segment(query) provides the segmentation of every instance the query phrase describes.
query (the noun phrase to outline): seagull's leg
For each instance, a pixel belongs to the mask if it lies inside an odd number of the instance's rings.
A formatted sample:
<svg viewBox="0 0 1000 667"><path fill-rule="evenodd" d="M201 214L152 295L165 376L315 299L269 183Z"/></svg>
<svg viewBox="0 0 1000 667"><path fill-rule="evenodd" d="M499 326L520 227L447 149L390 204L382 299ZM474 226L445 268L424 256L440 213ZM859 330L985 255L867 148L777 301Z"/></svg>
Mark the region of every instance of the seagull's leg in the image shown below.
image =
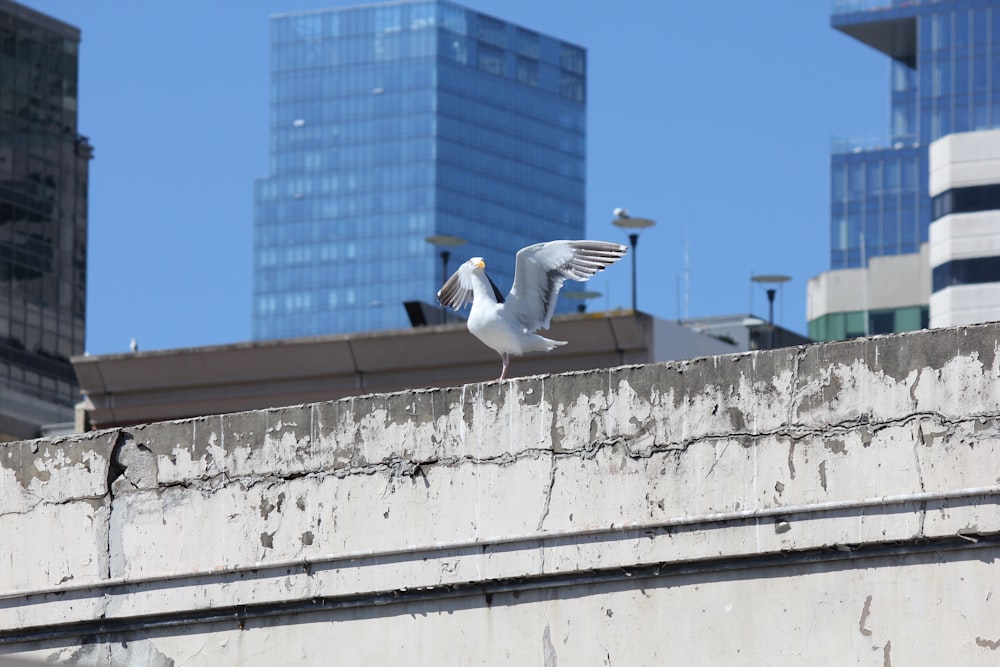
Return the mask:
<svg viewBox="0 0 1000 667"><path fill-rule="evenodd" d="M503 380L505 379L509 364L509 354L505 352L501 353L502 363L502 372L498 380Z"/></svg>

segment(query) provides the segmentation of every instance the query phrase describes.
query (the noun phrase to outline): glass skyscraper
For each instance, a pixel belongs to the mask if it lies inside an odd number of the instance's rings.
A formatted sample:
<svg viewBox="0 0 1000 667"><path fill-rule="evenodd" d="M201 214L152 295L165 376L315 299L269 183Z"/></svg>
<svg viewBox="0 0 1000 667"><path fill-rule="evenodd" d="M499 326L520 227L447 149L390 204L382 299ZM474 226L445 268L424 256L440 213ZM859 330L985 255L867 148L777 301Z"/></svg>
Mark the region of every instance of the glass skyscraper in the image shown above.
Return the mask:
<svg viewBox="0 0 1000 667"><path fill-rule="evenodd" d="M928 187L928 145L932 141L950 133L1000 127L1000 2L993 0L835 0L832 21L833 27L890 57L889 83L890 109L888 137L880 142L838 142L831 157L830 267L831 271L864 267L875 257L916 254L927 240L932 211ZM880 309L829 313L810 321L810 335L815 341L916 329L927 326L927 303ZM915 276L900 276L900 280L914 280Z"/></svg>
<svg viewBox="0 0 1000 667"><path fill-rule="evenodd" d="M483 256L495 281L505 289L513 282L514 254L523 246L543 240L584 236L586 58L583 48L442 0L403 2L274 16L271 26L270 175L255 183L253 337L257 340L410 326L404 301L432 302L442 279L441 250L425 240L434 235L456 236L469 242L452 250L451 270L468 257Z"/></svg>
<svg viewBox="0 0 1000 667"><path fill-rule="evenodd" d="M78 385L69 358L84 351L85 336L88 172L91 148L86 138L77 133L78 29L10 1L0 0L0 438L37 436L41 424L73 420L73 406L79 399Z"/></svg>

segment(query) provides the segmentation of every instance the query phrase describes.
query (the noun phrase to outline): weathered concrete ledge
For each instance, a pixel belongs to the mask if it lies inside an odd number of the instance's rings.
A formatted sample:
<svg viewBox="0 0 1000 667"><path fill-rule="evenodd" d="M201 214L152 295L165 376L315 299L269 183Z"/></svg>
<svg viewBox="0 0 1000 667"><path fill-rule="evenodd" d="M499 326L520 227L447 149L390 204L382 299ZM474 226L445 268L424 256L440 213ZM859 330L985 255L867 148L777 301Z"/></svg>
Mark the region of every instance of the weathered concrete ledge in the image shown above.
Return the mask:
<svg viewBox="0 0 1000 667"><path fill-rule="evenodd" d="M631 637L656 630L659 614L741 595L767 601L781 592L784 605L821 620L798 629L814 641L776 660L774 640L747 618L735 637L702 649L707 660L745 659L792 664L811 655L870 656L986 663L1000 643L999 609L992 592L1000 522L1000 325L990 324L780 350L358 398L0 445L0 535L0 652L104 664L158 664L150 658L209 665L239 645L242 664L268 664L272 643L350 641L353 632L454 633L450 614L460 608L475 629L458 642L476 662L538 661L539 651L579 665L612 646L623 661L638 664L663 655ZM420 656L382 643L350 657L434 663L456 648L443 640L422 639ZM921 596L961 608L965 622L928 648L917 640L941 621L913 600ZM595 599L615 602L634 625L601 635L586 630ZM672 641L710 642L728 611L704 612L704 623ZM872 595L901 611L881 619L881 637L871 635ZM400 630L399 614L425 614L425 625ZM521 594L532 598L531 613L511 616ZM200 653L190 653L184 636L201 633ZM555 638L553 613L574 628ZM508 641L504 661L487 652Z"/></svg>

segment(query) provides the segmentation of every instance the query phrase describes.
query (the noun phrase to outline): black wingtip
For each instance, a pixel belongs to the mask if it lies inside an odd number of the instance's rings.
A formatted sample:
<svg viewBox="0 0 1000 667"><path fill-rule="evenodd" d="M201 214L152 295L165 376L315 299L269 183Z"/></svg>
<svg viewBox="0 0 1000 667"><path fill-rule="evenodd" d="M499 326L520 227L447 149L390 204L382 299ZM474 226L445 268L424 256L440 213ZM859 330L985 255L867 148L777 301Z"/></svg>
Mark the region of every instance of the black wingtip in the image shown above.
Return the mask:
<svg viewBox="0 0 1000 667"><path fill-rule="evenodd" d="M486 275L487 279L494 293L497 303L504 303L505 299L500 291L487 273Z"/></svg>

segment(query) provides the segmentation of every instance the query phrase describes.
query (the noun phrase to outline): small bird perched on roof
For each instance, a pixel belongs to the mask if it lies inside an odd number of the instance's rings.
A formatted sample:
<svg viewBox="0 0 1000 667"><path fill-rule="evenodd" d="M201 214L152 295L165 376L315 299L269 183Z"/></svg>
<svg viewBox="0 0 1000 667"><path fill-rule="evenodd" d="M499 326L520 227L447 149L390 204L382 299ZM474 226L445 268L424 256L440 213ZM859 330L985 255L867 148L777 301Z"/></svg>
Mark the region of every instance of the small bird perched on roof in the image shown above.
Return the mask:
<svg viewBox="0 0 1000 667"><path fill-rule="evenodd" d="M535 333L539 329L547 329L556 306L558 293L566 279L584 281L625 256L628 247L615 243L587 240L559 240L526 246L517 253L513 286L505 299L485 271L485 260L479 256L469 259L447 280L437 295L439 302L457 310L471 301L472 307L467 322L469 331L502 357L502 370L499 380L505 379L509 364L509 357L535 351L548 351L567 342L548 339Z"/></svg>

